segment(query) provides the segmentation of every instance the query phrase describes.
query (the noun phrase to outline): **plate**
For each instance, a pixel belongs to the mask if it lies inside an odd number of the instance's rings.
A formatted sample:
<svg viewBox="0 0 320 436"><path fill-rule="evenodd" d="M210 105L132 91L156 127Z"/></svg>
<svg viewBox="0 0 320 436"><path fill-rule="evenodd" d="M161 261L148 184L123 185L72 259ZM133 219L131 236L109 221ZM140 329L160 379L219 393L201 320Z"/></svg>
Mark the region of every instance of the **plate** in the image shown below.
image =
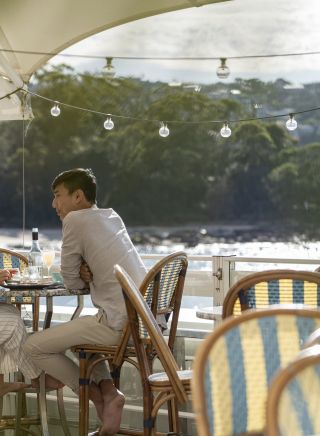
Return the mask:
<svg viewBox="0 0 320 436"><path fill-rule="evenodd" d="M36 282L32 282L28 283L24 282L24 283L19 282L15 282L11 281L12 282L6 282L6 284L4 286L10 289L39 289L44 288L47 286L53 285L54 283L53 281L47 282L41 282L43 283Z"/></svg>

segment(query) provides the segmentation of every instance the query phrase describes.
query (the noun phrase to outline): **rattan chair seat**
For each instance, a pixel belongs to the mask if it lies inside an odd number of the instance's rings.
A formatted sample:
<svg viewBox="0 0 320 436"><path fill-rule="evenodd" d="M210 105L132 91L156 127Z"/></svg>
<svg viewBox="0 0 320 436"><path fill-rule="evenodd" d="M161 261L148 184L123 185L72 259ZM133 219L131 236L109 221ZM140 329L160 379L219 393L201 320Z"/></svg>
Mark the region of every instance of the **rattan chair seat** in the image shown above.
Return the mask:
<svg viewBox="0 0 320 436"><path fill-rule="evenodd" d="M157 373L151 374L148 378L149 381L152 386L163 386L167 384L171 387L171 384L167 374L164 372L160 372L162 373ZM177 371L178 376L181 381L187 381L189 382L192 375L192 370L180 370L182 371Z"/></svg>

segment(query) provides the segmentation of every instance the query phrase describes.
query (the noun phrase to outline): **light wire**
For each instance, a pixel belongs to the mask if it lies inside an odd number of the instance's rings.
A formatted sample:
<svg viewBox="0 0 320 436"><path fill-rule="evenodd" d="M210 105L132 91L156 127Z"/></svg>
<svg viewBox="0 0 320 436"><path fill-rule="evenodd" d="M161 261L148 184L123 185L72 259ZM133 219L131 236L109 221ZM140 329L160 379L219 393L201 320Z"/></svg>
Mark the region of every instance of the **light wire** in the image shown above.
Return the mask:
<svg viewBox="0 0 320 436"><path fill-rule="evenodd" d="M149 60L172 61L198 61L219 60L223 58L228 60L231 59L250 59L284 57L314 55L319 55L320 51L299 52L287 53L261 54L254 55L222 56L209 56L201 57L203 56L192 57L194 56L186 57L163 57L141 56L124 56L96 55L52 52L36 51L21 50L5 49L1 48L0 51L4 52L21 54L32 55L41 55L53 57L57 56L73 58L104 59L109 58L123 60Z"/></svg>
<svg viewBox="0 0 320 436"><path fill-rule="evenodd" d="M156 119L152 119L136 117L114 114L107 112L98 111L74 105L58 101L58 100L49 98L36 93L26 89L22 90L31 95L58 105L82 111L115 118L122 119L126 119L134 121L138 121L154 123L159 123L163 122L169 124L188 124L192 125L209 124L219 124L227 122L225 119L221 120L211 120L189 121L178 120ZM276 115L268 115L257 117L248 118L232 119L228 120L228 124L253 121L260 120L281 118L320 110L320 107L313 107L315 108L304 109L306 110L293 111Z"/></svg>

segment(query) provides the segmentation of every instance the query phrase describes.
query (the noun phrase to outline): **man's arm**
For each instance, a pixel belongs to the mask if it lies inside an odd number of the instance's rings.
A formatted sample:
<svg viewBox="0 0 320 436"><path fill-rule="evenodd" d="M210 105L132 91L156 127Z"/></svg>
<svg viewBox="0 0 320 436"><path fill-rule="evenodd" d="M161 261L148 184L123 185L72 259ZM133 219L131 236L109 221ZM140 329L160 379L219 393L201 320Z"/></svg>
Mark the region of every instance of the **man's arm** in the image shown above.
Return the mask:
<svg viewBox="0 0 320 436"><path fill-rule="evenodd" d="M86 287L85 282L81 279L79 274L81 265L83 261L81 243L80 239L81 231L78 227L76 220L72 220L72 213L69 213L65 218L63 222L63 239L61 253L61 273L66 287L70 289L81 289Z"/></svg>

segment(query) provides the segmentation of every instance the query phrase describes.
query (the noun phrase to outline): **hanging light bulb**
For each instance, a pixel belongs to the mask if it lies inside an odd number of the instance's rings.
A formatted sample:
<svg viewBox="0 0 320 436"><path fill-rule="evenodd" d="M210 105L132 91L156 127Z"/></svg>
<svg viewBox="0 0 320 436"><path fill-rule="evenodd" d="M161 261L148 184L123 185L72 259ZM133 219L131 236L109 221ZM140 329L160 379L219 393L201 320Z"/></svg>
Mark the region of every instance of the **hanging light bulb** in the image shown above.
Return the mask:
<svg viewBox="0 0 320 436"><path fill-rule="evenodd" d="M168 129L167 125L162 122L161 125L161 126L159 130L159 135L162 137L167 137L170 133L169 129Z"/></svg>
<svg viewBox="0 0 320 436"><path fill-rule="evenodd" d="M109 116L104 123L104 128L107 130L112 130L114 127L114 123L111 118L111 116Z"/></svg>
<svg viewBox="0 0 320 436"><path fill-rule="evenodd" d="M52 107L50 112L53 117L58 117L60 115L61 111L59 105L59 103L57 102L55 102L53 107Z"/></svg>
<svg viewBox="0 0 320 436"><path fill-rule="evenodd" d="M231 136L231 130L228 125L227 122L225 122L223 127L220 131L221 136L225 138L227 138Z"/></svg>
<svg viewBox="0 0 320 436"><path fill-rule="evenodd" d="M293 114L289 114L289 118L286 123L286 128L290 131L294 131L297 127L297 122L294 117Z"/></svg>
<svg viewBox="0 0 320 436"><path fill-rule="evenodd" d="M226 58L221 58L220 61L221 63L219 67L217 68L216 73L219 79L224 79L228 78L230 74L230 70L228 66L226 64Z"/></svg>
<svg viewBox="0 0 320 436"><path fill-rule="evenodd" d="M113 57L107 57L106 60L106 65L103 67L104 75L109 78L113 78L115 76L116 72L115 68L112 64Z"/></svg>

